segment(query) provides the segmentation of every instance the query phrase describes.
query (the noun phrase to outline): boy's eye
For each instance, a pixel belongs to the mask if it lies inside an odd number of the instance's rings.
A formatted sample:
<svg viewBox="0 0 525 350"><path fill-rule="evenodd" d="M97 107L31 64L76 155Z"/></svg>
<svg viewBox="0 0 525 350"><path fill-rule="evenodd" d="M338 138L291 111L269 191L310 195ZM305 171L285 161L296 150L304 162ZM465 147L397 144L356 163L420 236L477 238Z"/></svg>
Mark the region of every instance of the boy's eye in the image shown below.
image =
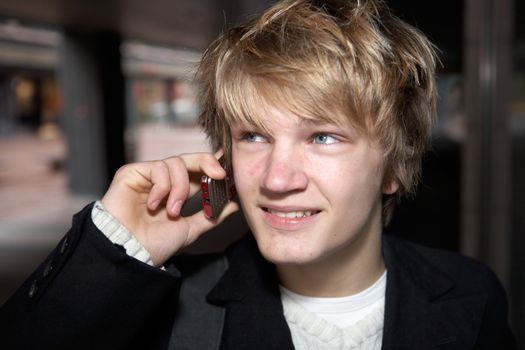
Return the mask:
<svg viewBox="0 0 525 350"><path fill-rule="evenodd" d="M266 141L265 137L257 133L253 132L248 132L244 135L243 139L249 142L264 142Z"/></svg>
<svg viewBox="0 0 525 350"><path fill-rule="evenodd" d="M313 143L318 144L331 144L339 142L339 140L333 136L332 136L328 134L320 133L313 136Z"/></svg>

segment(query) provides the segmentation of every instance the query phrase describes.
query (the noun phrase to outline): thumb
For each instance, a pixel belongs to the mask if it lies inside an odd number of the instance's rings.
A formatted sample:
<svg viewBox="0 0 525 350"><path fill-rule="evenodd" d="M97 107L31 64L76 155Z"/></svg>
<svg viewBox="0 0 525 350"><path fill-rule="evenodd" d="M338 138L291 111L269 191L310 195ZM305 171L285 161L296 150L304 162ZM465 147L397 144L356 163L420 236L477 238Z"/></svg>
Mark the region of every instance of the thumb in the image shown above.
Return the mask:
<svg viewBox="0 0 525 350"><path fill-rule="evenodd" d="M194 214L187 218L190 228L187 241L186 246L192 243L196 240L203 234L208 231L222 223L226 218L236 212L240 210L239 204L231 200L223 209L220 215L217 219L211 219L206 216L202 210Z"/></svg>

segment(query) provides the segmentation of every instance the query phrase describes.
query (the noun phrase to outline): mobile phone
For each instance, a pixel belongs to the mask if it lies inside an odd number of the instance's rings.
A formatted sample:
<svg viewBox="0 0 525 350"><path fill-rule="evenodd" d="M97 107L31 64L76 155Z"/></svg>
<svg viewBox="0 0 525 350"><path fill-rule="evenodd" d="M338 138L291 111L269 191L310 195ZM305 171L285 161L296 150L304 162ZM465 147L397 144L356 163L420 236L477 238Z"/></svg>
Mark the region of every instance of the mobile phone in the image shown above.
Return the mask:
<svg viewBox="0 0 525 350"><path fill-rule="evenodd" d="M205 215L209 218L214 219L218 218L226 204L235 197L236 191L231 166L227 165L223 157L219 158L219 162L226 171L226 177L222 180L215 180L205 175L202 176L201 183L201 190L203 207Z"/></svg>

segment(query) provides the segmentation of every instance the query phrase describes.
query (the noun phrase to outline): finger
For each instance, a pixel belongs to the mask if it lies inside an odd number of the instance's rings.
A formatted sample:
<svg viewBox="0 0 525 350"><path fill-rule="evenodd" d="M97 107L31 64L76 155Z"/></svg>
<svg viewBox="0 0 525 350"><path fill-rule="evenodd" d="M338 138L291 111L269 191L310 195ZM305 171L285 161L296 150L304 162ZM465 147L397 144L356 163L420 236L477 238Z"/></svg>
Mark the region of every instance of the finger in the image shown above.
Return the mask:
<svg viewBox="0 0 525 350"><path fill-rule="evenodd" d="M205 216L203 209L200 211L187 218L190 228L186 245L188 245L192 243L200 237L204 233L210 230L224 221L228 217L236 212L240 210L239 204L231 200L224 208L220 215L217 219L211 219Z"/></svg>
<svg viewBox="0 0 525 350"><path fill-rule="evenodd" d="M152 186L149 193L147 201L147 205L150 210L156 210L160 204L170 192L171 188L171 181L168 166L162 161L156 161L147 163L149 176Z"/></svg>
<svg viewBox="0 0 525 350"><path fill-rule="evenodd" d="M162 160L162 162L168 170L170 186L168 199L166 205L169 214L173 216L178 216L183 205L189 196L189 177L185 162L179 157L173 157Z"/></svg>
<svg viewBox="0 0 525 350"><path fill-rule="evenodd" d="M155 210L163 199L168 195L166 206L168 213L172 216L178 216L183 205L188 198L196 193L200 188L200 180L203 173L215 179L221 179L225 177L225 172L215 157L208 153L193 153L164 159L160 162L155 162L152 171L151 177L154 184L152 190L148 203L150 209Z"/></svg>
<svg viewBox="0 0 525 350"><path fill-rule="evenodd" d="M226 173L215 156L208 153L198 153L194 154L184 154L179 157L184 161L189 172L190 187L189 196L192 196L200 190L201 186L201 181L202 175L206 175L214 179L219 180L223 179L226 175Z"/></svg>
<svg viewBox="0 0 525 350"><path fill-rule="evenodd" d="M215 156L209 153L195 153L191 154L183 154L179 156L184 162L189 173L193 173L200 174L205 174L215 179L220 179L224 178L225 174L225 170L224 170Z"/></svg>

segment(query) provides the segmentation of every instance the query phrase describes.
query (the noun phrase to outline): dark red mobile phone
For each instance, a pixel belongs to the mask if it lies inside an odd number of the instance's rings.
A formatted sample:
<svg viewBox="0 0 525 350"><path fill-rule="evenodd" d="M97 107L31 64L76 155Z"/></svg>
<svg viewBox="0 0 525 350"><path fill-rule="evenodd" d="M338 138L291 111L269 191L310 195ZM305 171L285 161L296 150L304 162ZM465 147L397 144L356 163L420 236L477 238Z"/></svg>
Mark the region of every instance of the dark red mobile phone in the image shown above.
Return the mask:
<svg viewBox="0 0 525 350"><path fill-rule="evenodd" d="M226 171L226 177L222 180L215 180L205 175L201 178L201 188L203 207L205 215L209 218L214 219L218 218L223 209L228 202L233 199L236 194L235 186L231 168L231 166L226 166L226 163L222 157L218 159L220 163Z"/></svg>

